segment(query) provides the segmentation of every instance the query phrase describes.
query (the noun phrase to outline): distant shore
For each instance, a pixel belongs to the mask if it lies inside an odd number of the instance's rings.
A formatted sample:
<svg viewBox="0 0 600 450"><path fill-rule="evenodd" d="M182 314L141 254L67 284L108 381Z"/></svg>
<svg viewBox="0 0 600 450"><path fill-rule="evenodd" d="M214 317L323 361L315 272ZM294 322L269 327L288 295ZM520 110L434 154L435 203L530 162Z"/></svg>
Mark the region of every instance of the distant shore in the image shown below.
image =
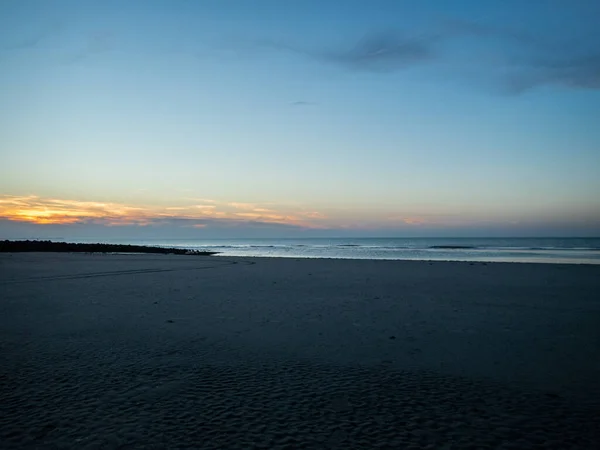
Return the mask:
<svg viewBox="0 0 600 450"><path fill-rule="evenodd" d="M0 242L0 252L47 252L70 253L140 253L163 254L190 255L211 256L219 252L207 251L190 250L183 248L174 248L118 244L92 243L73 243L33 240L19 240L15 241L5 240Z"/></svg>

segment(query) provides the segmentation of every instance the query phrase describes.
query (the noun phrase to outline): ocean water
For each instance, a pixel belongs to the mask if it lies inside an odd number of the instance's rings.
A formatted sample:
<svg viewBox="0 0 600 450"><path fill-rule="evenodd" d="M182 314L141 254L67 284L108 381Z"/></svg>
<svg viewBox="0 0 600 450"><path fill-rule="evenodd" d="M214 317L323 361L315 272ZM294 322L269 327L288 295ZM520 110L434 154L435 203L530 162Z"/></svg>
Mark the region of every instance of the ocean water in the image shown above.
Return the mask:
<svg viewBox="0 0 600 450"><path fill-rule="evenodd" d="M398 260L442 260L457 261L571 263L600 264L600 238L412 238L306 238L302 239L238 239L216 240L153 240L127 241L132 244L153 245L215 251L221 256L319 258L375 259Z"/></svg>

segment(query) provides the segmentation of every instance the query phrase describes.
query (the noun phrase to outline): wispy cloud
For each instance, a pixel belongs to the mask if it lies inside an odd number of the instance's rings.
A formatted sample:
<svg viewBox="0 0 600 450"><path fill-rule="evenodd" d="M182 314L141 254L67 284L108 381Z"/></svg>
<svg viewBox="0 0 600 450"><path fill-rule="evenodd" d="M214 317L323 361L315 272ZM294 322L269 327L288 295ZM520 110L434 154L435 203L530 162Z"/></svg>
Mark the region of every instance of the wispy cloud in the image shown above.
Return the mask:
<svg viewBox="0 0 600 450"><path fill-rule="evenodd" d="M319 104L315 102L305 101L296 101L291 103L292 106L302 107L303 106L314 106Z"/></svg>
<svg viewBox="0 0 600 450"><path fill-rule="evenodd" d="M0 41L0 50L22 50L36 47L39 44L47 38L51 37L59 33L64 29L64 25L59 22L54 22L43 25L35 30L28 32L24 32L19 36L10 37Z"/></svg>
<svg viewBox="0 0 600 450"><path fill-rule="evenodd" d="M192 226L201 225L231 223L277 224L293 226L301 228L319 228L319 222L326 217L314 211L306 211L300 208L295 210L268 208L262 205L238 202L203 204L189 204L164 207L136 206L110 202L82 201L63 199L43 198L36 196L0 196L0 219L39 224L101 224L109 226L124 225L135 225L144 226L176 221Z"/></svg>
<svg viewBox="0 0 600 450"><path fill-rule="evenodd" d="M508 27L486 24L482 22L478 22L459 19L446 19L440 26L440 34L448 38L461 37L467 36L481 38L499 38L509 40L522 45L539 45L543 43L535 36L527 32L518 30Z"/></svg>
<svg viewBox="0 0 600 450"><path fill-rule="evenodd" d="M45 41L52 41L54 47L65 54L58 60L65 64L70 64L79 62L92 56L117 49L117 43L116 36L111 30L99 30L84 32L77 41L79 48L72 50L68 50L64 38L63 33L69 31L63 22L51 22L33 28L16 35L4 37L0 40L0 50L5 51L19 51L31 49L39 47L45 47ZM60 40L53 40L56 36Z"/></svg>
<svg viewBox="0 0 600 450"><path fill-rule="evenodd" d="M555 85L569 88L595 90L600 89L600 48L597 53L592 53L580 56L575 56L569 52L550 52L546 55L537 55L512 68L503 80L504 87L508 93L519 94L544 85ZM573 53L578 52L574 48Z"/></svg>
<svg viewBox="0 0 600 450"><path fill-rule="evenodd" d="M390 71L402 69L431 60L435 56L434 47L435 39L423 37L412 38L396 31L386 31L366 35L355 44L351 49L325 52L314 55L321 59L357 70L376 71Z"/></svg>
<svg viewBox="0 0 600 450"><path fill-rule="evenodd" d="M435 57L434 46L438 39L436 35L428 36L423 35L415 36L407 35L398 30L382 30L366 34L357 40L339 48L311 47L286 43L282 41L270 40L262 40L256 42L258 46L275 50L294 53L322 63L333 64L352 70L363 71L388 72L402 69L431 60Z"/></svg>
<svg viewBox="0 0 600 450"><path fill-rule="evenodd" d="M0 200L0 217L9 220L42 224L60 223L67 224L90 221L101 220L108 224L114 223L135 224L142 224L147 222L148 216L142 208L114 203L52 199L46 199L35 196L2 196Z"/></svg>
<svg viewBox="0 0 600 450"><path fill-rule="evenodd" d="M500 67L495 67L501 71L500 83L503 91L512 94L519 94L544 85L555 85L568 88L593 90L600 89L600 33L594 32L585 39L573 39L569 36L554 34L551 39L508 27L496 26L460 20L445 21L444 27L450 35L471 37L484 40L488 38L503 41L502 50L504 64Z"/></svg>
<svg viewBox="0 0 600 450"><path fill-rule="evenodd" d="M390 73L441 60L453 61L452 47L447 45L456 39L469 40L476 44L483 55L488 47L490 55L495 55L491 62L485 58L478 61L492 78L499 82L504 92L519 94L543 85L554 85L570 88L600 90L600 32L593 31L588 39L573 40L570 36L554 34L550 37L506 26L448 18L429 30L406 32L399 30L382 30L369 33L334 48L325 43L315 46L287 43L282 40L266 40L256 41L259 47L296 54L324 64L331 64L351 70L379 73ZM300 101L291 103L296 106L305 106L312 103ZM459 62L453 66L460 76L461 66ZM466 76L469 68L464 67Z"/></svg>
<svg viewBox="0 0 600 450"><path fill-rule="evenodd" d="M69 64L76 63L86 59L92 56L114 50L116 47L116 35L110 31L102 30L104 31L97 31L87 34L84 38L82 48L65 58L64 63Z"/></svg>
<svg viewBox="0 0 600 450"><path fill-rule="evenodd" d="M542 86L559 86L564 88L595 90L600 89L600 30L591 30L587 39L574 39L565 32L542 35L527 29L519 29L506 25L456 19L446 19L427 28L409 30L383 29L357 34L336 45L325 41L312 44L300 41L295 43L281 39L239 39L228 41L227 46L235 50L238 55L254 57L265 50L289 53L322 64L332 65L352 71L378 73L398 72L406 69L444 60L453 64L433 66L434 70L446 70L451 65L459 77L469 77L471 67L461 67L461 62L454 60L451 43L456 40L469 40L476 45L483 56L489 48L489 55L495 55L491 62L485 58L470 58L480 65L489 80L493 80L505 93L520 94ZM118 48L117 36L110 30L99 30L81 36L79 49L65 55L61 62L68 64L77 63ZM36 30L3 40L0 44L0 50L17 50L35 47L64 28L61 24L52 23ZM313 101L298 100L290 103L291 106L300 107L316 105Z"/></svg>

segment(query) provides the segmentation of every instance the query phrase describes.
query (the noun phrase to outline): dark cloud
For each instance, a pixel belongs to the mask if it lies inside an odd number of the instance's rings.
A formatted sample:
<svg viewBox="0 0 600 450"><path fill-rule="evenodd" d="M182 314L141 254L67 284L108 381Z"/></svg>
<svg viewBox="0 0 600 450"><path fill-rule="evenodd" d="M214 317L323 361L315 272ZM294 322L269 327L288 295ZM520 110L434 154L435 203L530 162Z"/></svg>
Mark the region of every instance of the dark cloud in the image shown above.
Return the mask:
<svg viewBox="0 0 600 450"><path fill-rule="evenodd" d="M73 224L40 224L12 221L0 218L0 235L7 239L45 239L66 237L70 239L93 238L103 239L118 238L131 238L135 239L154 238L171 238L176 235L179 239L199 238L276 237L301 234L311 230L293 225L252 221L220 219L154 218L147 224L110 224L108 220L96 219L87 219Z"/></svg>
<svg viewBox="0 0 600 450"><path fill-rule="evenodd" d="M319 104L315 102L305 101L296 101L291 103L292 106L296 106L300 107L305 106L313 106Z"/></svg>
<svg viewBox="0 0 600 450"><path fill-rule="evenodd" d="M585 38L573 39L564 32L543 36L536 34L529 30L521 30L502 25L456 19L445 19L428 30L405 32L398 30L380 30L360 35L336 47L324 42L311 46L303 43L291 44L281 39L252 40L240 38L223 43L225 49L234 50L237 57L255 57L266 50L294 54L320 63L333 65L354 71L381 73L395 72L444 59L451 63L444 68L437 66L438 70L446 70L450 65L455 72L446 76L468 78L472 67L462 67L460 61L453 60L452 42L456 40L469 40L477 44L478 52L489 48L490 61L478 60L474 63L482 69L482 81L495 83L504 93L521 94L542 86L558 86L569 89L600 90L600 31L592 30L591 35ZM66 55L62 61L67 64L77 63L116 48L115 35L105 31L93 33L83 37L80 50ZM61 30L61 25L51 24L37 32L9 42L0 43L0 49L24 49L37 46L41 42ZM308 101L295 101L292 106L308 106L316 104Z"/></svg>
<svg viewBox="0 0 600 450"><path fill-rule="evenodd" d="M1 47L4 50L17 50L30 48L34 47L41 41L46 37L46 33L39 33L11 41L3 43Z"/></svg>
<svg viewBox="0 0 600 450"><path fill-rule="evenodd" d="M360 39L343 48L334 49L318 48L307 48L271 40L257 41L258 46L292 53L312 59L319 62L333 64L353 70L362 71L385 72L400 70L412 66L423 63L435 58L434 46L437 41L437 36L423 37L425 36L413 37L407 36L398 31L380 31L367 34Z"/></svg>
<svg viewBox="0 0 600 450"><path fill-rule="evenodd" d="M600 33L581 39L573 39L566 36L556 35L545 38L511 28L459 20L445 22L444 27L449 35L484 39L488 38L504 41L502 46L504 65L496 68L504 74L500 79L502 91L512 94L520 94L543 85L553 85L576 89L600 90Z"/></svg>
<svg viewBox="0 0 600 450"><path fill-rule="evenodd" d="M440 28L440 34L447 38L460 37L495 38L507 40L522 45L530 45L535 46L543 44L537 37L526 32L505 27L458 19L451 19L443 22Z"/></svg>
<svg viewBox="0 0 600 450"><path fill-rule="evenodd" d="M504 82L508 92L518 94L545 85L555 85L569 88L595 90L600 89L600 52L577 57L573 57L570 53L576 53L579 49L573 48L571 52L558 52L542 57L535 56L521 64L518 68L505 78Z"/></svg>
<svg viewBox="0 0 600 450"><path fill-rule="evenodd" d="M39 44L46 39L59 34L64 29L64 25L58 21L41 26L38 30L26 33L20 36L7 39L0 43L0 49L5 50L22 50L36 47Z"/></svg>
<svg viewBox="0 0 600 450"><path fill-rule="evenodd" d="M96 31L84 35L80 43L80 49L66 54L62 57L62 62L67 64L79 62L91 56L116 49L116 42L114 34L109 31ZM54 23L39 29L35 32L12 38L0 41L0 50L11 51L25 50L44 46L44 41L50 41L64 30L65 26L61 23ZM64 44L57 43L56 48L62 48Z"/></svg>
<svg viewBox="0 0 600 450"><path fill-rule="evenodd" d="M66 57L64 62L68 64L76 63L98 54L114 50L116 47L115 37L113 33L109 31L97 31L92 33L91 33L85 37L83 48L77 52Z"/></svg>
<svg viewBox="0 0 600 450"><path fill-rule="evenodd" d="M403 69L432 59L435 55L433 47L436 39L418 38L412 38L404 36L398 32L382 32L368 35L355 44L352 49L329 52L324 52L316 56L328 61L358 70L375 71L389 71Z"/></svg>
<svg viewBox="0 0 600 450"><path fill-rule="evenodd" d="M292 53L323 63L334 64L354 71L393 72L445 58L452 63L452 49L444 46L456 39L467 39L476 43L480 51L489 48L492 61L476 61L501 87L502 93L519 94L544 85L553 85L573 89L600 90L600 34L577 40L564 35L543 36L505 26L453 19L443 21L432 32L407 34L399 31L382 31L370 33L342 48L332 49L325 46L309 48L266 39L258 43L260 47ZM460 76L461 67L459 62L453 66ZM468 67L464 67L463 76L468 77ZM297 102L298 107L307 103Z"/></svg>
<svg viewBox="0 0 600 450"><path fill-rule="evenodd" d="M300 230L305 228L291 224L268 222L257 220L232 219L230 218L225 219L213 218L187 218L183 217L179 218L163 218L159 217L150 219L150 226L159 227L176 227L180 228L199 227L206 227L206 229L242 229L246 230L255 229L271 229Z"/></svg>

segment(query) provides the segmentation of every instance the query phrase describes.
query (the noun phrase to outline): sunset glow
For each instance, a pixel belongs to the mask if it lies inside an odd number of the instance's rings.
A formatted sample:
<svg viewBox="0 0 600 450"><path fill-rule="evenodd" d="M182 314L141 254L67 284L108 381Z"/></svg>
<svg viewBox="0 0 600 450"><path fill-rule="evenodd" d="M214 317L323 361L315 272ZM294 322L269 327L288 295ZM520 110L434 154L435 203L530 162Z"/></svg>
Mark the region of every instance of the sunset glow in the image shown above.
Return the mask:
<svg viewBox="0 0 600 450"><path fill-rule="evenodd" d="M102 4L64 0L0 1L0 236L85 235L126 234L210 236L417 236L522 236L600 236L600 96L598 2L552 2L495 1L430 2L408 1L294 2L258 0L252 8L246 0L208 1L157 0Z"/></svg>
<svg viewBox="0 0 600 450"><path fill-rule="evenodd" d="M0 200L0 219L38 224L102 223L108 225L147 225L163 219L185 219L191 221L205 219L219 219L233 221L253 221L265 223L292 225L309 228L319 227L318 222L326 217L315 211L305 212L285 213L251 204L233 203L207 205L195 205L162 207L142 207L111 203L57 199L47 199L34 196L21 197L15 196L2 196ZM195 223L191 226L202 228L203 224Z"/></svg>

